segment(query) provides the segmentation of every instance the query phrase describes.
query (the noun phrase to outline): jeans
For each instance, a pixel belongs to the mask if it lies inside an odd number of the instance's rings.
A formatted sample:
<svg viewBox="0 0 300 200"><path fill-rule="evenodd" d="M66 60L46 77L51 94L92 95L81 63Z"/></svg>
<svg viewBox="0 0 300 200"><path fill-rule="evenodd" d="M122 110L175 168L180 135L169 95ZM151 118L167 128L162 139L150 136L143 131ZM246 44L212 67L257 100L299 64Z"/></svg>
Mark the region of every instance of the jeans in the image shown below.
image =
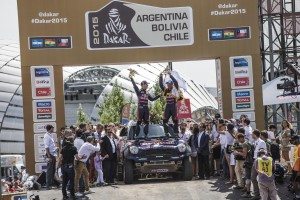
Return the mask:
<svg viewBox="0 0 300 200"><path fill-rule="evenodd" d="M243 175L244 171L243 165L244 167L244 163L245 161L243 160L236 160L235 171L238 184L238 186L243 187L244 187L245 183L244 185Z"/></svg>
<svg viewBox="0 0 300 200"><path fill-rule="evenodd" d="M75 174L74 166L73 164L71 165L63 165L62 168L63 181L62 184L62 193L65 198L67 195L66 188L69 182L70 192L71 196L75 196L74 184L74 180Z"/></svg>
<svg viewBox="0 0 300 200"><path fill-rule="evenodd" d="M223 172L223 176L224 178L228 178L229 176L229 171L227 161L225 155L225 150L224 148L221 152L221 159Z"/></svg>
<svg viewBox="0 0 300 200"><path fill-rule="evenodd" d="M47 162L46 180L46 187L49 189L53 184L55 172L56 162L56 157L51 155L51 160Z"/></svg>
<svg viewBox="0 0 300 200"><path fill-rule="evenodd" d="M260 196L258 184L257 179L258 174L255 168L255 167L254 163L251 170L251 179L253 187L253 192L255 197L259 197Z"/></svg>
<svg viewBox="0 0 300 200"><path fill-rule="evenodd" d="M88 191L89 189L89 173L85 164L85 163L79 161L75 161L76 165L75 163L75 185L74 187L76 192L78 192L78 189L79 181L82 175L83 175L84 179L85 190Z"/></svg>

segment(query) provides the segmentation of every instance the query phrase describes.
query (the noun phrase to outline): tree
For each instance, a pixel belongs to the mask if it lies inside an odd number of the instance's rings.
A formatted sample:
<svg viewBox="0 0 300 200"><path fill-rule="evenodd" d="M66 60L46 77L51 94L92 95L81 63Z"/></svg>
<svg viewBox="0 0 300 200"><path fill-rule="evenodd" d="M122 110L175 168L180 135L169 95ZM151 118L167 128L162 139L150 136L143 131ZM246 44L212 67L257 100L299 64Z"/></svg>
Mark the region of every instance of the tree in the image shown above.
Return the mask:
<svg viewBox="0 0 300 200"><path fill-rule="evenodd" d="M165 108L166 101L164 97L160 97L160 98L156 100L153 104L150 105L150 122L157 124L160 123L163 117L164 108ZM154 90L154 94L155 96L161 94L162 92L160 86L159 88L159 83L156 83L153 88Z"/></svg>
<svg viewBox="0 0 300 200"><path fill-rule="evenodd" d="M120 122L121 110L125 103L125 99L124 94L121 89L116 80L111 91L106 97L105 95L104 101L102 105L100 105L99 111L99 115L101 123L105 124L112 123L118 123Z"/></svg>
<svg viewBox="0 0 300 200"><path fill-rule="evenodd" d="M87 117L82 107L82 104L80 103L78 108L77 111L77 123L78 125L82 123L86 123L88 121L87 118Z"/></svg>

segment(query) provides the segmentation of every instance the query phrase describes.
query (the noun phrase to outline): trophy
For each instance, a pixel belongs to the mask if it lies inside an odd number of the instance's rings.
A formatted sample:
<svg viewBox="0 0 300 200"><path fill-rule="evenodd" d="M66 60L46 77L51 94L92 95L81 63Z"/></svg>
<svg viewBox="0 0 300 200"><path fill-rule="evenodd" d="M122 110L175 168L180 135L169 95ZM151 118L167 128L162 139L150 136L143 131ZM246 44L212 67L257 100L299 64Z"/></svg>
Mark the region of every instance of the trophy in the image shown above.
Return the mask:
<svg viewBox="0 0 300 200"><path fill-rule="evenodd" d="M129 68L131 69L127 69L129 70L129 78L132 78L136 73L137 75L137 71L133 69Z"/></svg>

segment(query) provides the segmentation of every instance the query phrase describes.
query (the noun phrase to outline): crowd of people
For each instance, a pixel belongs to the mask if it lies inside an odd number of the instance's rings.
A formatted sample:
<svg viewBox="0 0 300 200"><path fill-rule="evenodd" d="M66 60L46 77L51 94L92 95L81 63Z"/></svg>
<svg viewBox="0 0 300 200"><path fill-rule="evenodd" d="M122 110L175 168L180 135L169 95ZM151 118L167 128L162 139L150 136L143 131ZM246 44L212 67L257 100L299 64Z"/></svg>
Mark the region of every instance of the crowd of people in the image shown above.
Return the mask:
<svg viewBox="0 0 300 200"><path fill-rule="evenodd" d="M251 127L250 120L245 116L241 116L240 120L228 120L222 119L217 115L214 120L209 120L204 123L196 123L191 120L187 120L180 123L177 138L187 143L191 148L191 157L194 179L197 180L209 179L213 176L228 180L228 184L236 184L235 189L244 191L241 198L261 199L265 200L272 199L277 199L274 171L276 170L276 166L275 162L285 161L287 172L293 174L294 182L293 187L296 193L296 198L300 200L300 189L298 184L300 172L300 165L298 158L300 155L299 147L300 139L294 132L290 123L285 120L282 123L282 130L277 130L276 125L269 125L267 130L260 131ZM48 190L52 186L55 175L55 170L61 167L62 175L62 192L65 199L69 198L66 190L69 189L71 198L79 196L84 192L90 192L90 185L99 186L113 185L117 183L117 165L122 149L122 126L111 123L106 125L99 124L95 126L88 124L80 124L78 127L62 128L60 136L60 148L59 152L55 140L52 136L53 126L48 125L44 139L48 162L46 183ZM294 166L290 160L291 144L296 145L294 156Z"/></svg>
<svg viewBox="0 0 300 200"><path fill-rule="evenodd" d="M171 71L164 72L171 78L164 83L163 74L160 75L159 82L162 93L154 97L147 92L148 86L147 81L142 81L140 90L133 79L135 73L132 69L129 75L138 99L137 126L135 134L139 135L141 130L139 125L144 124L143 132L146 140L148 139L149 111L149 101L154 101L163 96L166 101L162 122L166 135L170 127L168 123L172 118L174 135L191 147L191 157L194 179L199 180L208 179L212 176L220 176L224 179L228 179L228 184L236 184L235 189L244 191L240 198L246 198L268 200L273 200L277 198L274 171L278 170L274 161L285 161L288 173L293 173L293 188L296 192L296 199L300 199L300 191L298 183L300 172L300 166L298 146L296 146L294 154L294 166L290 161L291 143L298 145L300 140L289 122L285 120L282 123L282 129L278 131L275 125L269 125L267 130L260 131L251 127L251 123L247 116L242 115L238 120L231 119L229 120L223 119L217 114L214 118L203 123L196 123L191 120L186 120L178 123L176 103L183 98L177 80L172 76ZM69 188L71 199L90 190L90 185L102 186L117 184L117 166L124 144L121 132L127 128L111 123L106 125L80 124L77 128L72 126L68 129L62 128L61 133L60 148L59 152L55 140L52 135L54 127L50 125L45 126L47 131L44 137L44 144L46 149L47 165L46 186L49 190L53 183L56 169L60 168L62 172L62 191L64 199L68 199L66 188Z"/></svg>

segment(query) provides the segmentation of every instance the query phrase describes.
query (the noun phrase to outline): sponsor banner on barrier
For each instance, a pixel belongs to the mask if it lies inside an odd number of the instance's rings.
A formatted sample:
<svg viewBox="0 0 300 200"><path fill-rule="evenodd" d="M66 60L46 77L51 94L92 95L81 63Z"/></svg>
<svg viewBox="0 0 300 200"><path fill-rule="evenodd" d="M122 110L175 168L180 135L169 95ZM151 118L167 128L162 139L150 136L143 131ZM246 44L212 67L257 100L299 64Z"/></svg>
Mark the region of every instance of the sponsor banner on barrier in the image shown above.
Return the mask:
<svg viewBox="0 0 300 200"><path fill-rule="evenodd" d="M245 111L254 110L254 93L253 89L245 89L241 90L232 90L232 107L233 111Z"/></svg>
<svg viewBox="0 0 300 200"><path fill-rule="evenodd" d="M42 37L38 36L40 37L29 37L28 40L29 44L28 45L30 50L39 49L68 49L72 48L72 37L70 36L50 36Z"/></svg>
<svg viewBox="0 0 300 200"><path fill-rule="evenodd" d="M56 117L55 100L54 99L45 99L41 100L33 100L33 121L36 122L56 121Z"/></svg>
<svg viewBox="0 0 300 200"><path fill-rule="evenodd" d="M51 66L32 66L31 69L31 79L32 97L33 99L37 99L54 98L55 96L54 78L53 67Z"/></svg>
<svg viewBox="0 0 300 200"><path fill-rule="evenodd" d="M117 49L128 48L137 48L160 47L177 46L192 45L194 42L193 19L193 12L191 7L173 7L163 8L139 4L121 1L111 1L110 3L96 11L88 11L85 16L86 26L87 48L90 50Z"/></svg>
<svg viewBox="0 0 300 200"><path fill-rule="evenodd" d="M208 40L211 41L222 41L231 40L250 39L251 37L251 31L250 27L232 27L228 28L217 28L209 29L208 32Z"/></svg>
<svg viewBox="0 0 300 200"><path fill-rule="evenodd" d="M234 56L236 57L231 57L229 58L230 64L231 84L231 88L233 89L248 88L252 88L253 86L253 80L252 61L252 57L250 56Z"/></svg>

